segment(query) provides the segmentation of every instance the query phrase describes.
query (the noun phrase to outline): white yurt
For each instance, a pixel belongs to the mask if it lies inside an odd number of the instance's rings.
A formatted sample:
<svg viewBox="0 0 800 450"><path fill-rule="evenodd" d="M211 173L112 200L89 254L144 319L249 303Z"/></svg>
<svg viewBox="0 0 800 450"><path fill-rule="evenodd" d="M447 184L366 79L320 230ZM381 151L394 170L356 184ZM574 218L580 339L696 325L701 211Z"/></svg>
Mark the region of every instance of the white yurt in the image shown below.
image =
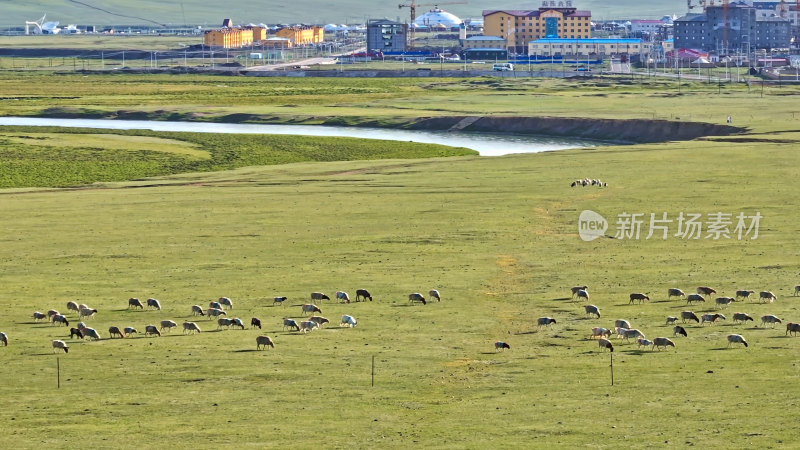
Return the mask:
<svg viewBox="0 0 800 450"><path fill-rule="evenodd" d="M416 18L415 24L419 26L423 26L432 28L440 24L448 29L459 26L462 22L462 20L456 16L441 9L435 8Z"/></svg>

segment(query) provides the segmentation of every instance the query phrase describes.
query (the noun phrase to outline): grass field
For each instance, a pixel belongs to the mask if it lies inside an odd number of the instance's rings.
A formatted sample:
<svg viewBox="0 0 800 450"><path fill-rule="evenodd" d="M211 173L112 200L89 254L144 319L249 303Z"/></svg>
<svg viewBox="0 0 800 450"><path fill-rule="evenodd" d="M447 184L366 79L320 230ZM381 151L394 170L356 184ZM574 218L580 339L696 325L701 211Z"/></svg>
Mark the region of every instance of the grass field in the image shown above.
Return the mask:
<svg viewBox="0 0 800 450"><path fill-rule="evenodd" d="M792 411L799 393L800 339L784 336L783 323L774 329L754 326L767 313L798 323L800 317L791 288L800 282L800 251L790 244L800 231L793 181L798 161L794 88L767 88L764 99L740 85L719 93L704 84L687 85L680 96L667 84L604 85L603 79L574 85L537 81L371 80L303 81L187 77L99 78L94 89L77 77L23 79L32 83L2 81L4 95L20 99L0 103L4 114L33 114L54 107L107 112L119 108L209 113L211 119L237 110L291 120L339 110L354 120L367 116L387 123L421 115L472 113L604 117L646 117L647 112L720 122L726 113L751 131L744 136L486 158L471 156L410 160L305 162L153 177L140 181L104 182L87 189L0 191L4 232L0 272L8 299L0 327L11 340L0 352L6 376L0 387L0 422L13 425L0 438L0 445L70 447L78 440L86 446L143 447L174 440L180 446L282 446L286 444L365 448L596 447L779 447L799 439ZM577 216L587 208L606 216L613 232L619 213L762 214L758 239L600 239L587 243L578 238ZM78 301L100 310L90 323L106 338L109 325L143 327L161 320L190 321L190 307L224 295L234 300L233 316L262 319L264 330L221 330L201 317L201 334L70 342L65 329L31 321L30 314ZM650 338L673 335L663 320L684 310L715 312L713 302L689 306L682 300L666 300L668 287L692 291L703 284L731 296L736 288L774 291L779 299L773 304L735 303L723 312L729 319L715 325L687 324L688 338L675 338L675 348L656 352L614 339L614 387L610 386L609 355L587 338L590 328L626 318ZM281 330L281 317L302 317L298 307L313 290L353 292L362 286L373 292L375 302L319 305L334 326L305 335ZM162 156L203 159L197 151L215 152L166 134L133 137L136 146L156 146ZM571 301L569 287L585 283L602 318L586 317L581 302ZM160 298L163 311L127 311L130 296ZM407 294L439 288L443 302L408 306ZM570 181L583 177L607 180L609 188L569 188ZM118 138L93 129L91 138L104 147L119 146ZM255 351L255 337L261 333L274 337L275 350ZM30 144L29 130L5 130L6 141ZM751 346L726 349L728 333L743 333ZM71 345L68 355L54 355L48 343L58 336ZM756 323L732 325L733 311L750 313ZM650 303L629 305L630 292L650 292ZM358 318L354 329L336 327L342 313ZM60 79L63 99L40 95ZM546 329L535 326L539 316L552 316L559 322ZM496 354L491 344L498 339L511 343L511 350ZM288 295L290 307L271 306L275 295ZM56 390L56 356L60 362L62 387ZM48 142L56 130L41 130L37 139ZM375 386L371 386L371 358L375 358Z"/></svg>

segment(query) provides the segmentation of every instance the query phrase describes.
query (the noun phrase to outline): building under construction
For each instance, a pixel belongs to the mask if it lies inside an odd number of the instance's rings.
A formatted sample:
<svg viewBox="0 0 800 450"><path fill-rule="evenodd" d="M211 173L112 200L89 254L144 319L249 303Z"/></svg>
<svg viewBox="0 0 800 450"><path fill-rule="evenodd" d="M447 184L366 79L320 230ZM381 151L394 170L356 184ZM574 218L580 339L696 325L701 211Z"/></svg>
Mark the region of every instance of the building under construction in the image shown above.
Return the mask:
<svg viewBox="0 0 800 450"><path fill-rule="evenodd" d="M712 3L700 5L704 8L702 13L690 13L674 21L674 48L691 48L714 52L720 55L739 54L747 54L760 49L768 49L789 48L792 41L792 25L789 15L789 7L783 2L770 2L774 9L754 3L730 3L725 1L716 4Z"/></svg>

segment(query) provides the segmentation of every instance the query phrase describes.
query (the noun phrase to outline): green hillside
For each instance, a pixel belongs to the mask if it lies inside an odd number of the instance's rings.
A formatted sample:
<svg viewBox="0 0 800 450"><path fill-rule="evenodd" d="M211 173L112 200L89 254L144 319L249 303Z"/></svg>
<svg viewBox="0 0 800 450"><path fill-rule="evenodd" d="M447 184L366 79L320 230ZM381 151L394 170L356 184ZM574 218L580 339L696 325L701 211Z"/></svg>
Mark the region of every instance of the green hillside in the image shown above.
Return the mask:
<svg viewBox="0 0 800 450"><path fill-rule="evenodd" d="M229 17L236 23L344 23L364 22L366 18L385 17L393 19L407 17L408 9L398 10L398 1L367 2L362 0L342 0L335 2L321 2L306 0L290 3L243 0L226 4L219 4L197 0L158 1L154 0L108 0L101 2L97 0L76 1L72 0L34 0L22 2L7 0L0 0L0 27L23 26L26 20L36 20L46 13L48 20L59 21L63 26L69 23L100 26L127 24L168 24L172 25L197 24L212 26L221 23L222 18ZM675 0L655 3L630 0L621 0L614 2L602 2L598 0L582 0L575 3L578 8L592 10L594 17L601 19L624 18L658 18L667 14L682 14L685 10L685 2ZM540 2L503 1L495 2L483 0L465 4L443 5L446 10L464 18L480 16L483 9L530 9L539 7ZM429 6L419 7L419 13L424 12Z"/></svg>

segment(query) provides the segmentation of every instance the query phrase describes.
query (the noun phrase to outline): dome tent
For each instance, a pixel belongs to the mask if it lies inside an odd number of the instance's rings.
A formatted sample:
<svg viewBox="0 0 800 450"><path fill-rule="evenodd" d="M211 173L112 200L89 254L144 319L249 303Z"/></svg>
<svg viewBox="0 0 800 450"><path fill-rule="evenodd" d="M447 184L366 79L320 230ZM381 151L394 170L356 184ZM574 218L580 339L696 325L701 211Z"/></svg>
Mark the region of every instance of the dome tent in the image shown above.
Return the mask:
<svg viewBox="0 0 800 450"><path fill-rule="evenodd" d="M419 26L433 27L440 24L449 29L454 27L458 27L462 22L462 20L456 16L441 9L434 9L416 18L414 23Z"/></svg>

